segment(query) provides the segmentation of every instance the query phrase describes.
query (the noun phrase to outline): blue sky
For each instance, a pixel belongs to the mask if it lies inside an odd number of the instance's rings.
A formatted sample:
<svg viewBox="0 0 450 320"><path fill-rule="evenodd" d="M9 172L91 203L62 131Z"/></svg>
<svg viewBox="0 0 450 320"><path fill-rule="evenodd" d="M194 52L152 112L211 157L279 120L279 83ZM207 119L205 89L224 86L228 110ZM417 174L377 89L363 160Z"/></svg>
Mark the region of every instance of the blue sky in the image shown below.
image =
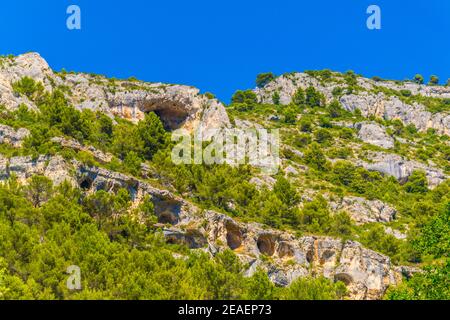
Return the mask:
<svg viewBox="0 0 450 320"><path fill-rule="evenodd" d="M369 77L376 75L391 79L406 79L419 72L428 78L432 74L437 74L443 83L450 75L450 0L341 0L337 1L327 0L302 1L298 0L214 0L166 0L162 1L142 0L115 1L99 0L45 0L35 1L13 0L0 3L0 54L18 54L30 51L38 51L56 71L62 69L97 73L122 78L133 76L143 80L187 84L215 93L220 99L227 101L236 89L253 88L256 74L269 71L279 74L286 72L326 68L339 71L353 70ZM379 5L382 11L382 29L374 31L366 29L366 8L372 4ZM71 3L81 7L82 30L70 31L66 28L66 9Z"/></svg>

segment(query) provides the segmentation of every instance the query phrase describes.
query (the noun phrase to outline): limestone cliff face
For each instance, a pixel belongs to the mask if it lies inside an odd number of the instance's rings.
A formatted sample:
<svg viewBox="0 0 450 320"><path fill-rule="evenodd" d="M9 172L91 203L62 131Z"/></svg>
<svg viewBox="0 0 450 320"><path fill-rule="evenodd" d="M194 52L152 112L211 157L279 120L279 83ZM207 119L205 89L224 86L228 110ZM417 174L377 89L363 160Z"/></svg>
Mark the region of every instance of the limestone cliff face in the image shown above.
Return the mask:
<svg viewBox="0 0 450 320"><path fill-rule="evenodd" d="M24 77L30 77L42 83L47 91L51 92L56 86L63 86L67 88L66 96L73 105L80 109L89 109L101 111L109 115L122 117L135 122L141 120L146 112L154 111L162 120L168 129L174 129L183 128L191 130L201 125L206 128L226 127L230 125L228 116L222 103L214 99L201 95L198 89L188 86L157 83L148 83L137 81L131 81L109 80L103 77L79 73L75 74L57 74L52 71L45 60L38 53L29 53L13 58L4 58L0 67L0 105L4 105L8 110L15 110L20 104L24 104L31 108L37 108L28 98L15 95L11 85Z"/></svg>
<svg viewBox="0 0 450 320"><path fill-rule="evenodd" d="M311 236L297 237L290 233L266 228L256 223L240 223L225 215L212 211L204 211L187 201L166 190L162 190L138 179L101 168L87 166L75 160L67 162L60 156L41 156L36 159L29 157L14 157L10 159L0 158L0 180L5 180L14 175L18 177L19 181L26 184L28 178L35 174L46 175L57 185L66 180L88 193L102 190L114 192L121 188L126 188L137 205L145 196L150 196L163 234L169 242L186 244L192 249L204 250L212 255L228 248L234 251L248 267L246 274L251 275L259 267L266 271L272 281L278 285L285 286L301 276L315 276L322 275L330 279L343 281L347 286L352 299L380 299L388 287L400 283L402 276L402 269L393 265L388 257L367 249L357 242L340 240L328 237L319 237Z"/></svg>
<svg viewBox="0 0 450 320"><path fill-rule="evenodd" d="M390 285L398 285L403 275L415 270L394 266L388 257L363 247L360 243L327 237L315 236L298 237L290 233L267 228L255 223L242 223L216 211L205 211L170 191L161 189L139 179L99 167L92 167L75 160L66 160L60 156L42 155L38 157L6 157L0 154L0 181L4 181L14 175L23 185L34 175L46 175L57 185L67 181L87 194L100 190L115 192L121 188L127 188L136 206L147 196L151 196L161 232L168 242L186 244L190 249L207 251L211 256L226 249L232 249L248 266L247 276L262 268L277 285L286 286L299 277L322 275L335 281L339 280L347 284L352 299L380 299ZM41 82L48 92L64 85L67 99L78 109L90 109L136 122L144 118L146 112L154 112L160 117L167 129L223 128L231 125L223 103L199 93L198 89L188 86L141 82L132 80L114 80L87 74L56 74L36 52L13 58L2 58L0 65L0 104L13 111L23 104L33 109L37 108L32 101L13 92L12 84L26 76ZM371 93L377 85L396 90L409 90L414 94L432 97L450 98L450 88L421 86L414 84L398 85L392 82L378 82L358 77L358 85L368 91L341 95L340 102L344 108L351 111L359 108L364 116L373 115L390 119L399 119L407 124L412 123L421 131L431 128L442 134L450 134L450 119L448 113L432 114L422 105L407 105L395 97ZM431 164L427 165L392 153L368 152L366 159L353 159L357 165L395 177L404 183L415 169L425 171L431 188L448 179L444 171ZM396 218L397 210L384 202L347 195L338 199L326 196L331 212L347 211L356 224L377 223L389 223ZM333 98L333 89L346 85L332 82L322 82L311 76L299 73L279 77L263 88L254 90L261 101L271 103L274 92L279 92L282 105L290 103L293 93L300 87L305 89L311 85L322 92L329 101ZM356 129L360 141L388 150L394 147L395 140L383 126L372 122L343 124ZM98 162L104 164L111 161L112 155L67 137L52 137L52 142L71 149L90 153ZM19 148L30 133L26 130L0 125L0 142ZM253 176L250 182L260 187L272 188L276 180L271 175ZM310 170L307 166L290 164L283 169L288 178ZM262 125L246 120L235 119L236 128L258 128ZM297 158L302 158L304 153L285 145ZM149 165L143 164L143 173L153 174ZM303 202L311 200L305 190L302 195Z"/></svg>
<svg viewBox="0 0 450 320"><path fill-rule="evenodd" d="M375 87L382 87L398 91L403 90L409 90L412 95L421 95L427 97L450 98L450 87L430 86L407 83L400 85L392 81L388 81L376 82L369 79L358 77L358 85L365 91L356 93L346 93L341 96L339 100L343 108L349 111L360 110L363 116L367 117L371 116L375 116L391 120L398 119L407 125L412 124L416 126L420 131L425 131L430 128L434 129L440 134L450 135L450 114L447 112L433 114L425 109L426 107L417 103L410 105L403 102L397 97L388 96L382 93L374 93ZM261 102L268 103L272 103L274 93L278 92L280 96L280 104L289 104L292 100L294 94L298 88L306 89L307 87L312 86L323 93L328 101L334 100L333 90L337 88L342 88L345 93L346 85L343 81L337 82L327 82L321 81L316 78L304 73L294 73L281 76L268 84L264 88L256 89L255 92Z"/></svg>

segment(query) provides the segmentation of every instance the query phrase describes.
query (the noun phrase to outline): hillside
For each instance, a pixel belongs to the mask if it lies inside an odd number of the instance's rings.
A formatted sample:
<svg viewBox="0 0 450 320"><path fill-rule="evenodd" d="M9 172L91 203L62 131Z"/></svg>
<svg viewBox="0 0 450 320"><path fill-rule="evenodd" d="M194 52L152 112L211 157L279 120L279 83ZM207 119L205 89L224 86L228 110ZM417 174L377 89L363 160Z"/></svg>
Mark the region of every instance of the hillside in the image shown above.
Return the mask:
<svg viewBox="0 0 450 320"><path fill-rule="evenodd" d="M193 87L158 83L146 83L133 78L122 80L74 72L54 72L38 54L30 53L15 57L2 57L0 61L0 226L0 298L73 299L450 299L448 275L450 195L450 87L365 78L352 72L310 71L274 77L268 74L258 77L258 89L238 90L228 106ZM281 130L280 169L275 175L251 165L175 165L171 160L171 132L181 128L193 134L198 127L205 129L262 128ZM82 290L72 291L66 288L66 267L77 265L82 271Z"/></svg>

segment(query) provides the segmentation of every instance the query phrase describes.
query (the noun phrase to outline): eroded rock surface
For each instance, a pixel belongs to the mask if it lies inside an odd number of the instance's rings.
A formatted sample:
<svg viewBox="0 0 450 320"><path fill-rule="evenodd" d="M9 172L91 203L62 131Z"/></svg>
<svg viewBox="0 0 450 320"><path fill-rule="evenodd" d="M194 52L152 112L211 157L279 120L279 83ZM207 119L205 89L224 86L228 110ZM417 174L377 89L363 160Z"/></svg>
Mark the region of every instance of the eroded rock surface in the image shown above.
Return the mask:
<svg viewBox="0 0 450 320"><path fill-rule="evenodd" d="M410 90L413 95L420 95L429 97L446 98L450 97L450 87L420 85L412 83L407 83L399 85L389 81L376 82L372 80L360 77L357 78L358 85L366 91L356 93L346 93L346 84L338 83L333 81L327 82L320 81L316 78L305 73L289 73L281 76L272 81L263 88L254 89L261 103L273 103L273 96L276 91L280 97L280 103L286 105L292 101L292 98L298 88L305 89L311 85L324 94L325 98L329 102L334 99L333 90L340 87L343 91L343 95L339 99L343 108L350 111L360 110L364 117L374 116L389 120L400 119L405 125L412 124L420 131L425 131L430 128L436 129L436 133L450 135L450 116L449 112L434 113L428 112L425 106L415 103L411 105L403 102L397 97L386 96L384 93L375 93L375 89L380 86L396 90Z"/></svg>
<svg viewBox="0 0 450 320"><path fill-rule="evenodd" d="M22 147L23 141L30 135L30 131L27 129L23 128L17 129L19 130L14 130L14 128L4 125L0 124L0 144L5 143L18 148Z"/></svg>
<svg viewBox="0 0 450 320"><path fill-rule="evenodd" d="M445 181L448 178L442 170L433 166L428 166L420 162L406 159L398 155L379 152L371 152L369 155L370 163L363 161L358 161L358 164L371 171L377 171L384 174L395 177L398 180L403 183L407 181L412 172L417 170L425 172L428 182L430 188L433 188Z"/></svg>
<svg viewBox="0 0 450 320"><path fill-rule="evenodd" d="M382 148L389 149L394 147L394 139L388 135L383 127L376 123L367 122L363 122L355 125L355 126L358 131L358 138L365 142Z"/></svg>
<svg viewBox="0 0 450 320"><path fill-rule="evenodd" d="M390 222L396 218L397 211L393 208L379 200L369 200L359 197L345 197L339 200L330 201L330 206L333 211L344 211L348 213L352 219L358 224L363 224L367 223L378 222L385 223Z"/></svg>
<svg viewBox="0 0 450 320"><path fill-rule="evenodd" d="M125 81L115 80L111 81L103 77L84 74L55 74L50 68L45 60L38 53L29 53L12 58L3 58L0 70L0 104L5 105L8 110L16 110L21 103L31 108L36 109L35 105L27 98L15 93L11 85L25 77L29 77L44 84L45 90L50 92L57 86L65 86L68 90L66 96L73 105L80 109L90 109L96 111L101 111L111 116L118 116L136 122L144 118L145 113L153 111L159 116L166 127L171 130L182 128L193 130L201 125L206 129L228 127L230 124L228 116L222 103L214 99L201 95L198 89L188 86L157 83L147 83L133 80Z"/></svg>
<svg viewBox="0 0 450 320"><path fill-rule="evenodd" d="M163 234L169 242L187 244L190 248L206 250L213 255L228 248L234 251L248 267L246 275L250 275L259 267L266 271L273 282L284 287L299 277L322 275L331 279L343 281L349 289L352 299L380 299L389 285L394 285L401 281L401 274L386 256L364 248L357 242L340 240L327 237L317 237L311 236L297 237L290 233L266 228L256 223L240 223L225 215L212 211L203 211L190 203L166 190L156 188L147 183L126 175L101 168L87 166L75 160L67 162L61 157L40 156L37 160L30 157L16 157L9 160L0 157L0 175L3 181L15 173L24 182L34 174L41 174L49 177L56 183L61 183L63 179L70 181L87 193L103 190L114 193L120 188L127 188L135 203L139 203L145 196L149 196L155 207L155 213L160 224L165 226ZM271 259L262 259L262 255Z"/></svg>

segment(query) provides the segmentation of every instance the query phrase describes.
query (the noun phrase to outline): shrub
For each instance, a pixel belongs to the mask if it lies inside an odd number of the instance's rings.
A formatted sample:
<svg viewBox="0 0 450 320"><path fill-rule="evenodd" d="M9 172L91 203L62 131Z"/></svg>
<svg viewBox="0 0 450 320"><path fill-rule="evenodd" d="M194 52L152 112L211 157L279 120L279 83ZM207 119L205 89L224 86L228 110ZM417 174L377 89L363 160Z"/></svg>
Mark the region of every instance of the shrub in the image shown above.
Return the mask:
<svg viewBox="0 0 450 320"><path fill-rule="evenodd" d="M305 104L310 107L319 107L323 106L325 99L325 98L321 92L317 91L314 87L311 86L306 89L305 94Z"/></svg>
<svg viewBox="0 0 450 320"><path fill-rule="evenodd" d="M35 100L42 95L44 91L44 87L41 82L37 82L33 79L29 77L24 77L20 80L12 84L12 87L15 93L20 95L24 95L29 98L29 99L34 101Z"/></svg>
<svg viewBox="0 0 450 320"><path fill-rule="evenodd" d="M304 105L306 101L305 95L305 91L301 88L298 88L295 93L292 99L292 101L295 105L300 106Z"/></svg>
<svg viewBox="0 0 450 320"><path fill-rule="evenodd" d="M407 193L426 193L428 190L428 184L425 172L421 171L413 171L411 175L409 176L408 181L404 186Z"/></svg>
<svg viewBox="0 0 450 320"><path fill-rule="evenodd" d="M270 73L262 73L257 75L256 84L256 85L258 88L262 88L264 87L273 80L275 79L275 77L273 73L269 72Z"/></svg>
<svg viewBox="0 0 450 320"><path fill-rule="evenodd" d="M437 76L433 75L430 77L429 84L432 85L438 85L439 81L439 78Z"/></svg>
<svg viewBox="0 0 450 320"><path fill-rule="evenodd" d="M300 123L300 130L303 132L312 132L312 128L313 126L312 121L310 117L305 117L305 116L301 118Z"/></svg>
<svg viewBox="0 0 450 320"><path fill-rule="evenodd" d="M280 104L280 94L277 92L275 92L272 97L272 100L273 104L278 105Z"/></svg>
<svg viewBox="0 0 450 320"><path fill-rule="evenodd" d="M322 128L318 130L317 131L315 134L315 139L318 143L322 144L325 144L331 141L332 141L333 137L329 131L329 130Z"/></svg>
<svg viewBox="0 0 450 320"><path fill-rule="evenodd" d="M415 75L413 80L418 84L423 84L424 82L424 78L421 74L417 74Z"/></svg>
<svg viewBox="0 0 450 320"><path fill-rule="evenodd" d="M312 167L320 171L322 171L326 169L326 165L327 161L325 156L321 149L321 148L318 144L314 142L306 152L305 155L305 159L306 163L310 165Z"/></svg>

